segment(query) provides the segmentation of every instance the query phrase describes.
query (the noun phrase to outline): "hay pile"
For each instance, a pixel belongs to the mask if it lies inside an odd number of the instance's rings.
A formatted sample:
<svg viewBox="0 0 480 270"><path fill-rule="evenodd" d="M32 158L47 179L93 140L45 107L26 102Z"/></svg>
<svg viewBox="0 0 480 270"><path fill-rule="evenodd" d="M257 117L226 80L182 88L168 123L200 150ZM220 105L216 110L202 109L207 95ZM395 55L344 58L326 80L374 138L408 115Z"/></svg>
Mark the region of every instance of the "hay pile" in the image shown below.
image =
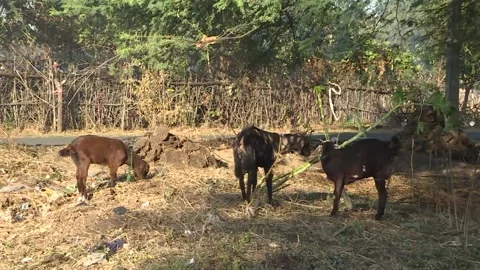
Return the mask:
<svg viewBox="0 0 480 270"><path fill-rule="evenodd" d="M226 166L226 164L214 157L212 151L208 148L200 144L184 138L180 138L174 134L170 133L167 127L160 127L154 132L138 139L133 146L133 150L139 155L147 161L159 161L174 164L183 164L198 168L203 168L213 166L219 167L222 166Z"/></svg>
<svg viewBox="0 0 480 270"><path fill-rule="evenodd" d="M443 156L449 156L450 151L452 159L464 161L468 163L477 163L480 152L480 147L475 142L468 138L467 134L460 129L452 129L448 131L444 131L445 123L445 119L443 115L439 114L430 106L417 107L413 114L407 120L407 125L401 131L396 134L400 139L406 148L411 148L411 140L414 139L414 150L416 151L429 153L436 152L436 154ZM419 121L423 127L423 132L417 132Z"/></svg>

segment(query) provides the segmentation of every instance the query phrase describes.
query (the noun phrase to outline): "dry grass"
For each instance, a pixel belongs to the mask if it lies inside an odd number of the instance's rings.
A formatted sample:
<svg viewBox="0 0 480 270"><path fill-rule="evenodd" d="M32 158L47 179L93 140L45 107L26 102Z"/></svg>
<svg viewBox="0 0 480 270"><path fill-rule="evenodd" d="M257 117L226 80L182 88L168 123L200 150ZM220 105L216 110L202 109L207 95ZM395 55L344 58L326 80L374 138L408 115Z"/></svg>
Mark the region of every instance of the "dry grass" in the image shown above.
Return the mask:
<svg viewBox="0 0 480 270"><path fill-rule="evenodd" d="M289 181L291 185L273 196L281 204L275 208L261 204L252 218L248 215L233 175L231 149L225 146L216 150L216 154L228 162L229 168L194 169L189 167L166 166L160 162L151 166L158 171L152 179L128 183L120 181L114 189L98 188L87 206L75 206L76 195L55 198L56 194L70 194L74 184L74 167L71 159L55 156L60 147L42 148L10 145L0 147L0 186L22 183L32 188L0 195L1 218L8 219L8 215L23 214L22 220L17 222L0 220L0 269L82 269L83 261L94 245L120 237L129 244L109 257L109 261L88 269L121 269L114 267L120 266L131 269L480 269L479 220L480 199L470 180L435 181L427 177L426 165L420 166L421 160L415 160L417 171L412 179L406 170L403 176L394 176L389 185L390 196L384 220L380 222L373 221L376 205L376 191L371 180L349 185L347 189L356 206L355 210L342 212L338 218L330 218L332 184L325 180L319 165L312 166L308 171ZM303 160L295 154L289 154L275 167L275 173L285 172L301 164ZM101 166L91 165L90 176L86 183L98 185L107 174ZM470 200L459 195L453 205L451 190L468 192ZM111 210L119 206L125 206L129 211L121 216ZM397 164L408 169L409 159L405 158ZM25 201L30 204L28 210L20 211L20 207ZM470 166L466 166L453 173L472 171ZM33 188L40 185L47 189L42 191ZM467 212L472 214L465 221L463 217ZM21 263L23 258L32 258L29 262ZM468 174L466 180L479 174ZM469 202L468 210L461 202ZM450 191L450 183L457 183ZM186 266L193 257L194 263Z"/></svg>

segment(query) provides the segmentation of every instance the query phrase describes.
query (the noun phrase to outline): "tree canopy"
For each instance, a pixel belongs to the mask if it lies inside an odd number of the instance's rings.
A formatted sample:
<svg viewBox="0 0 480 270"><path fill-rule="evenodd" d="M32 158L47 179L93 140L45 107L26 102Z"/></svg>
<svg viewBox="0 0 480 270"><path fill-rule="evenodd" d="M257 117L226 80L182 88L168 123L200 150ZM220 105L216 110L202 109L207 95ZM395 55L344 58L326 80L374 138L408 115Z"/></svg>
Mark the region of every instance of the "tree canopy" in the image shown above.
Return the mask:
<svg viewBox="0 0 480 270"><path fill-rule="evenodd" d="M474 84L479 79L479 68L477 63L480 56L480 2L472 0L359 0L355 1L345 0L233 0L208 1L190 0L15 0L0 4L0 39L4 45L4 51L8 51L8 45L29 43L52 48L53 52L65 62L86 61L92 63L115 56L134 65L151 70L162 70L181 77L190 74L237 76L253 70L272 68L286 72L294 71L312 59L321 59L339 66L346 63L355 69L364 84L370 84L381 75L390 75L393 80L400 77L427 76L440 70L449 74L447 83L459 80L461 87ZM451 62L459 68L449 69Z"/></svg>

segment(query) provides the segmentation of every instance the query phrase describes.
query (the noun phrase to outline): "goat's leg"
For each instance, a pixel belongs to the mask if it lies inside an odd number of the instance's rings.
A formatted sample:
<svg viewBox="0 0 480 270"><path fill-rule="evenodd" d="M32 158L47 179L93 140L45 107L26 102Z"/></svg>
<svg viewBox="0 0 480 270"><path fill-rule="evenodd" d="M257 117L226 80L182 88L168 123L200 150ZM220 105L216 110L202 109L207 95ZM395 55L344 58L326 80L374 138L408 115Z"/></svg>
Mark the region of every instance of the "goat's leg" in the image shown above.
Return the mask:
<svg viewBox="0 0 480 270"><path fill-rule="evenodd" d="M388 195L388 191L386 189L386 180L384 179L375 179L375 184L378 194L378 205L377 214L375 215L375 219L377 220L381 220L383 215L384 215L385 208Z"/></svg>
<svg viewBox="0 0 480 270"><path fill-rule="evenodd" d="M247 189L246 194L248 203L249 202L251 201L251 196L252 192L254 192L256 186L257 178L257 168L253 169L248 172Z"/></svg>
<svg viewBox="0 0 480 270"><path fill-rule="evenodd" d="M114 164L109 166L110 172L110 180L107 186L108 187L110 188L115 187L116 183L118 166Z"/></svg>
<svg viewBox="0 0 480 270"><path fill-rule="evenodd" d="M273 194L272 196L273 190L273 173L271 170L272 166L271 165L269 166L265 166L264 168L264 172L266 176L266 184L267 190L268 202L271 206L273 203Z"/></svg>
<svg viewBox="0 0 480 270"><path fill-rule="evenodd" d="M237 176L237 180L238 179L241 192L243 200L247 200L245 189L244 177L243 173L241 176Z"/></svg>
<svg viewBox="0 0 480 270"><path fill-rule="evenodd" d="M244 173L241 167L240 162L240 161L235 160L235 165L234 172L237 179L239 183L239 185L241 192L243 200L245 200L247 199L245 189L244 177Z"/></svg>
<svg viewBox="0 0 480 270"><path fill-rule="evenodd" d="M79 165L77 168L76 175L77 185L77 189L80 195L82 196L83 200L87 200L88 198L86 183L86 178L88 174L89 164L87 163L79 163Z"/></svg>
<svg viewBox="0 0 480 270"><path fill-rule="evenodd" d="M342 178L340 178L334 181L334 196L333 207L330 216L335 216L339 208L339 204L341 196L342 196L342 192L344 188L344 179Z"/></svg>
<svg viewBox="0 0 480 270"><path fill-rule="evenodd" d="M78 193L82 196L84 195L85 191L85 185L83 179L83 174L80 168L77 168L76 175L77 187Z"/></svg>

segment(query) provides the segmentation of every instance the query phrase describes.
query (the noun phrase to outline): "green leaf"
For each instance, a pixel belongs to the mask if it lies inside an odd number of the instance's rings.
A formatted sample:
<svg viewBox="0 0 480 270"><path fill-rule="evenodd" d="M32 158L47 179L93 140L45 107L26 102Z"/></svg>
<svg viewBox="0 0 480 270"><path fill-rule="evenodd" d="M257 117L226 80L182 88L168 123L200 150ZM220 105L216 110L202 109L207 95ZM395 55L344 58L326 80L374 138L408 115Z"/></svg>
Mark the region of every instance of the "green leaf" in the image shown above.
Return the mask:
<svg viewBox="0 0 480 270"><path fill-rule="evenodd" d="M314 87L313 91L317 96L322 94L325 90L324 86L318 85Z"/></svg>
<svg viewBox="0 0 480 270"><path fill-rule="evenodd" d="M394 92L392 96L392 102L394 107L399 106L404 103L407 99L407 93L400 88L397 88Z"/></svg>
<svg viewBox="0 0 480 270"><path fill-rule="evenodd" d="M244 4L243 0L235 0L235 5L236 3L237 9L238 7L240 11L244 16L245 14Z"/></svg>
<svg viewBox="0 0 480 270"><path fill-rule="evenodd" d="M423 133L424 132L425 124L424 122L420 121L419 120L417 125L416 132L419 135Z"/></svg>
<svg viewBox="0 0 480 270"><path fill-rule="evenodd" d="M439 91L437 89L430 97L428 101L428 103L432 105L435 111L439 111L440 112L447 116L451 114L453 112L453 108L452 107L446 99L445 95Z"/></svg>

